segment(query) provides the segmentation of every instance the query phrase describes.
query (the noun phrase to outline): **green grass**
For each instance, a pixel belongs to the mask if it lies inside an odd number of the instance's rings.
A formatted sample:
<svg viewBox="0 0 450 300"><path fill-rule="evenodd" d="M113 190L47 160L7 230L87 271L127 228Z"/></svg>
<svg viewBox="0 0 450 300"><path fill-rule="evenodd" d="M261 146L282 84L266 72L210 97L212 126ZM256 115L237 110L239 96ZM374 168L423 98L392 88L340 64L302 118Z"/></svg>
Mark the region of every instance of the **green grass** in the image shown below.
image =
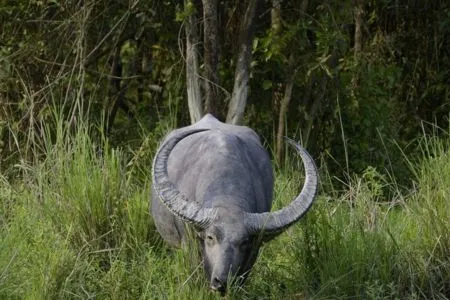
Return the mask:
<svg viewBox="0 0 450 300"><path fill-rule="evenodd" d="M145 142L139 151L133 155L119 149L113 149L104 138L94 142L91 129L81 126L75 130L67 130L61 122L57 123L55 131L49 131L39 147L43 155L36 155L33 164L17 164L18 176L0 179L0 299L217 299L221 297L208 290L197 253L189 249L170 249L160 239L149 214L150 160L154 149L146 147L146 143L156 145L155 141ZM410 163L415 187L403 192L385 176L370 168L360 177L351 179L346 189L335 198L336 191L322 190L313 208L306 218L264 247L247 283L242 287L233 286L228 297L232 299L432 299L450 299L450 167L449 136L440 139L423 138L421 158ZM301 184L302 174L294 163L288 168L276 171L276 209L292 200ZM382 191L387 188L395 191L389 199Z"/></svg>

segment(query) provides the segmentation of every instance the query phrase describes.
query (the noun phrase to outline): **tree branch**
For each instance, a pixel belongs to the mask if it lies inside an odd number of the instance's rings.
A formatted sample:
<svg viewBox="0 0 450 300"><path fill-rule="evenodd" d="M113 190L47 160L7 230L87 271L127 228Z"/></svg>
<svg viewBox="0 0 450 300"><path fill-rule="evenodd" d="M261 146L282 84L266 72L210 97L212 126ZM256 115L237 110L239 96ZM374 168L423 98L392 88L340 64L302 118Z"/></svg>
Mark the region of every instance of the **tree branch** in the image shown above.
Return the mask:
<svg viewBox="0 0 450 300"><path fill-rule="evenodd" d="M283 158L283 154L284 144L283 140L285 125L285 121L288 108L290 102L292 97L292 92L294 85L295 81L295 77L298 69L296 66L297 64L293 52L291 51L288 61L287 72L288 75L286 79L285 85L285 89L283 97L281 101L280 109L279 114L277 135L276 144L276 158L278 162L281 162ZM273 0L273 5L271 17L272 23L272 29L274 34L278 37L280 33L281 27L281 0ZM308 0L303 0L300 4L300 14L303 18L308 6Z"/></svg>
<svg viewBox="0 0 450 300"><path fill-rule="evenodd" d="M277 134L276 153L276 158L279 163L282 159L282 152L284 143L283 142L284 131L285 121L285 117L288 110L288 107L292 97L292 92L294 85L295 80L295 76L297 71L295 67L295 59L292 53L289 58L288 66L287 68L288 72L288 76L286 80L284 94L281 103L279 114L279 118Z"/></svg>
<svg viewBox="0 0 450 300"><path fill-rule="evenodd" d="M210 113L220 118L218 106L219 100L218 86L219 80L217 72L218 62L218 47L219 43L218 38L218 16L217 14L218 0L202 0L203 4L204 30L204 60L205 76L206 80L204 81L205 101L205 112Z"/></svg>
<svg viewBox="0 0 450 300"><path fill-rule="evenodd" d="M240 46L234 79L234 85L232 95L226 120L227 123L236 124L241 124L246 104L248 92L248 85L250 70L250 66L252 54L252 46L254 31L254 25L255 13L258 0L250 0L246 11L243 23L241 27L239 42L239 48Z"/></svg>
<svg viewBox="0 0 450 300"><path fill-rule="evenodd" d="M185 23L186 39L186 79L188 104L191 122L192 124L200 120L203 114L202 109L202 97L199 82L199 72L198 57L197 53L198 37L196 25L196 18L195 13L188 16ZM185 5L194 4L188 0L189 1L185 1Z"/></svg>
<svg viewBox="0 0 450 300"><path fill-rule="evenodd" d="M355 67L354 74L352 78L352 86L353 92L359 85L359 73L358 75L359 70L360 58L362 50L363 38L362 31L364 11L364 0L354 0L354 15L355 23L354 46L354 51Z"/></svg>

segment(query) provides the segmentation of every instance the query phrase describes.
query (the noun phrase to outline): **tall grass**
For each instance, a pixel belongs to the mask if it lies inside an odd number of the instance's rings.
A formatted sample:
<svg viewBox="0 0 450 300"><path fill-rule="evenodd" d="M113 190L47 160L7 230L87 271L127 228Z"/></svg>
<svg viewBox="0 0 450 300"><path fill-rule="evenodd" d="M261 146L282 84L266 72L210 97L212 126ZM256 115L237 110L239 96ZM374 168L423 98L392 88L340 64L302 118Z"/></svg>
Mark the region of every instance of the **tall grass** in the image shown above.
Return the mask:
<svg viewBox="0 0 450 300"><path fill-rule="evenodd" d="M168 249L156 232L148 209L150 181L148 158L155 149L144 145L156 145L155 141L144 141L140 150L133 154L112 147L97 129L81 123L74 129L56 117L55 125L42 131L46 133L37 148L43 152L31 163L20 163L21 176L14 180L0 179L0 299L213 299L221 297L208 291L199 256L191 249ZM232 286L229 299L345 299L349 298L366 299L395 298L424 299L446 299L450 297L450 236L449 199L450 167L449 136L439 138L424 138L421 143L422 155L420 159L410 163L414 176L414 188L407 192L397 193L394 199L386 199L381 191L386 185L393 186L388 177L371 168L362 176L351 180L344 192L335 197L336 191L323 190L308 216L276 239L265 245L247 283L243 287ZM300 187L302 174L297 168L297 162L291 161L284 170L276 169L276 200L274 205L277 209L292 200Z"/></svg>
<svg viewBox="0 0 450 300"><path fill-rule="evenodd" d="M176 298L180 295L200 295L207 292L198 268L198 258L191 256L189 250L174 252L165 247L156 232L148 212L149 204L149 182L133 179L134 169L139 162L139 158L126 159L123 151L111 148L106 140L100 138L95 143L91 137L93 129L83 125L71 131L58 119L53 132L48 131L40 148L45 152L34 164L20 164L23 179L12 184L2 179L0 188L2 224L0 238L0 298L14 299L87 298L139 299L154 298ZM203 287L193 290L191 281Z"/></svg>

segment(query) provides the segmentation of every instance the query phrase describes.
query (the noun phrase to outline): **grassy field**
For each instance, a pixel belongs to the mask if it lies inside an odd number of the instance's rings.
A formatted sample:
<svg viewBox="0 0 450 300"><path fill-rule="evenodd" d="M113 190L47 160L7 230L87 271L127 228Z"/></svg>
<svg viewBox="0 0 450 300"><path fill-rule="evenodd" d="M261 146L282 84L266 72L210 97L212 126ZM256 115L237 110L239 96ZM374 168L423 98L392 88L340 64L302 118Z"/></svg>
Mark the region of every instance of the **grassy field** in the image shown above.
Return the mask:
<svg viewBox="0 0 450 300"><path fill-rule="evenodd" d="M84 127L68 131L63 122L58 122L56 129L48 132L32 154L32 163L20 162L0 178L0 299L215 299L221 297L208 290L200 261L193 250L168 248L159 237L149 214L150 164L156 141L146 139L136 153L111 148L103 138L92 139L91 131ZM392 178L369 167L361 177L350 179L344 191L335 191L328 182L327 175L322 173L322 187L319 197L307 217L264 247L248 281L243 287L234 286L227 297L233 299L450 299L450 168L449 135L439 138L427 137L419 142L422 156L409 162L413 183L409 189L400 188ZM276 169L276 208L292 200L302 183L302 173L297 170L297 160L291 159L287 167Z"/></svg>

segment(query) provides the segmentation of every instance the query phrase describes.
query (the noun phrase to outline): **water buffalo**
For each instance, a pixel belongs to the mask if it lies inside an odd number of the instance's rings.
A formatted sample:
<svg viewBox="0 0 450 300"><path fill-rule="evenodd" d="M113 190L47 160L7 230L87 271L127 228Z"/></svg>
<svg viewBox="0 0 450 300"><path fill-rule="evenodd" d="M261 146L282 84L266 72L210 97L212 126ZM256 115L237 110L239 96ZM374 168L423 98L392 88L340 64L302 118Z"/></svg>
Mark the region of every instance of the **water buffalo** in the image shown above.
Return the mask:
<svg viewBox="0 0 450 300"><path fill-rule="evenodd" d="M152 191L152 214L158 231L167 242L178 247L187 239L185 224L191 224L197 233L200 245L204 267L211 289L224 293L229 276L245 278L255 262L262 241L267 240L280 233L299 219L308 211L316 196L318 178L314 162L306 151L292 140L287 140L296 150L303 162L306 175L304 186L300 194L286 207L275 212L271 212L274 179L270 157L262 146L256 133L248 127L222 123L210 115L206 115L196 124L173 131L165 138L154 159L152 173L153 186Z"/></svg>

